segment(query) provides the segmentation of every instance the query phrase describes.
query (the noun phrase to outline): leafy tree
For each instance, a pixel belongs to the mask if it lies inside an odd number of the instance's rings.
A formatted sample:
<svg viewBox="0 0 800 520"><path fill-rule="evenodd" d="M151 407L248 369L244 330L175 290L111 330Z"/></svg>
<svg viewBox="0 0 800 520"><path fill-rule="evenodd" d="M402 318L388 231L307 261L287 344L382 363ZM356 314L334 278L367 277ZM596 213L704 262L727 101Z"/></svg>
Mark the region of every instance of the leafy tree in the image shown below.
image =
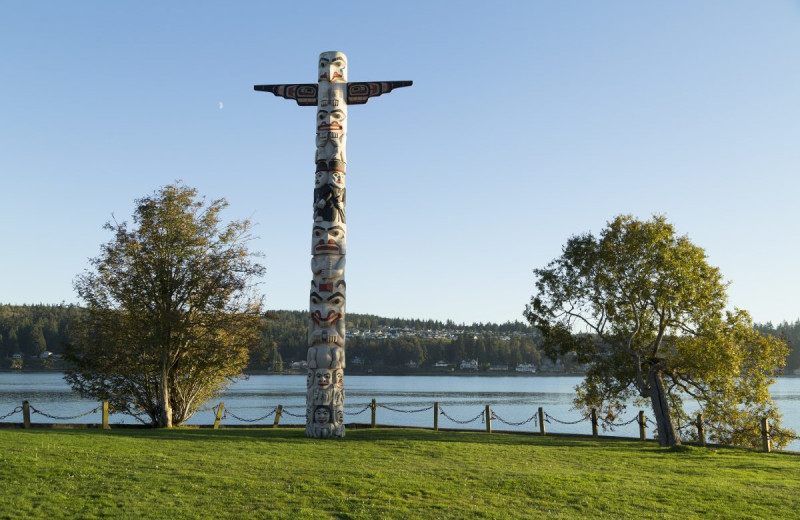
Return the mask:
<svg viewBox="0 0 800 520"><path fill-rule="evenodd" d="M65 377L74 389L87 396L109 400L114 410L149 417L151 424L165 428L183 423L205 402L220 390L246 366L249 347L261 337L261 301L254 293L254 280L263 274L264 268L253 261L247 246L251 238L249 221L236 221L221 226L220 212L228 205L223 198L206 203L193 189L178 183L161 188L150 196L137 200L131 229L126 223L109 222L104 227L115 235L113 239L101 246L101 255L91 261L93 268L76 277L74 285L86 308L75 327L74 340L66 352L72 365Z"/></svg>
<svg viewBox="0 0 800 520"><path fill-rule="evenodd" d="M681 443L678 432L689 421L683 403L689 395L701 405L712 440L754 445L759 442L759 419L767 415L777 427L781 418L767 391L776 370L784 364L787 350L783 342L756 332L748 315L744 311L726 312L726 286L718 269L707 264L705 252L684 236L677 236L672 226L661 215L644 222L629 216L618 216L596 237L589 233L570 237L560 256L541 269L535 269L537 292L524 312L527 320L543 332L545 349L550 355L575 353L579 362L587 365L585 379L577 389L576 405L581 409L599 408L609 422L619 415L628 400L637 396L650 401L657 425L658 439L663 447Z"/></svg>
<svg viewBox="0 0 800 520"><path fill-rule="evenodd" d="M283 372L283 360L276 343L273 342L270 351L269 356L269 360L271 367L272 372Z"/></svg>

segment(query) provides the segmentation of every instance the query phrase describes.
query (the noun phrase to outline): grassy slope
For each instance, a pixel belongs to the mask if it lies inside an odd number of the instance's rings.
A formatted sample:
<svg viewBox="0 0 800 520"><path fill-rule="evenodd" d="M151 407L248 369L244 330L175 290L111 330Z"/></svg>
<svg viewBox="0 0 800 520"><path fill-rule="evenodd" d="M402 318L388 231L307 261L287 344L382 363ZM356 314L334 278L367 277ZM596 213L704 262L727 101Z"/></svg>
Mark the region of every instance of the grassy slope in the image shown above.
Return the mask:
<svg viewBox="0 0 800 520"><path fill-rule="evenodd" d="M795 518L800 504L800 455L766 454L735 449L659 449L655 444L629 441L395 429L349 430L344 440L309 440L299 429L157 430L1 430L0 440L0 518L345 518L349 519L420 518Z"/></svg>

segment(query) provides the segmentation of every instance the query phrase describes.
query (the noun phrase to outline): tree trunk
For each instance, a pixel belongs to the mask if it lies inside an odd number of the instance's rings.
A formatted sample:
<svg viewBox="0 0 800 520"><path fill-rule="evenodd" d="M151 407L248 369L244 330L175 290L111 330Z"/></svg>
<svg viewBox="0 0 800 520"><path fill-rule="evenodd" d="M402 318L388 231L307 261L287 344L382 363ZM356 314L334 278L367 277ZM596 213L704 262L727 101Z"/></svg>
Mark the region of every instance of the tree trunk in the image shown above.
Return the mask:
<svg viewBox="0 0 800 520"><path fill-rule="evenodd" d="M672 421L661 371L651 369L648 373L648 380L650 397L653 411L657 425L657 433L660 446L665 447L675 446L680 444L680 439L676 434Z"/></svg>
<svg viewBox="0 0 800 520"><path fill-rule="evenodd" d="M169 366L168 351L163 348L161 356L161 362L160 385L159 391L160 403L160 415L158 423L159 427L172 428L172 411L170 403L169 376Z"/></svg>

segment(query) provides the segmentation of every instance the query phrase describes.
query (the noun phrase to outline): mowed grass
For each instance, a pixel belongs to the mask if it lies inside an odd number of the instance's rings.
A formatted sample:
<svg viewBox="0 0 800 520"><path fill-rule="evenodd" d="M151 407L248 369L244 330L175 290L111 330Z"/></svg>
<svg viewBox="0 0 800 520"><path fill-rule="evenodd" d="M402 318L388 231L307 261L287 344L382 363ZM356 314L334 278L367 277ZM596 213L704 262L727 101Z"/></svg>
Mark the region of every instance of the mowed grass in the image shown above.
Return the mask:
<svg viewBox="0 0 800 520"><path fill-rule="evenodd" d="M653 518L676 519L709 518L797 518L800 513L800 456L793 454L768 454L737 449L697 448L660 449L652 442L492 433L446 432L406 429L348 429L346 439L308 440L301 429L49 430L0 429L0 518L166 518L389 519L444 518Z"/></svg>

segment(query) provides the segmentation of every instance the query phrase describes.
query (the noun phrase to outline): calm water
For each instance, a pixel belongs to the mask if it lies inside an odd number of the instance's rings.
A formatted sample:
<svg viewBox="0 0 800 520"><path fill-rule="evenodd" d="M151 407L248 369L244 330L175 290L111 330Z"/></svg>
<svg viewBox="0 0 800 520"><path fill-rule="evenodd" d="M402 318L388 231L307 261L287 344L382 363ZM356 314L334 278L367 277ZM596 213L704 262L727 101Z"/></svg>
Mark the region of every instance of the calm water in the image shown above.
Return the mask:
<svg viewBox="0 0 800 520"><path fill-rule="evenodd" d="M548 432L577 433L591 433L589 421L571 425L558 422L570 422L582 419L572 408L575 387L582 379L578 377L384 376L346 376L346 406L347 422L370 423L371 413L366 407L373 398L378 402L377 423L390 425L433 426L433 403L438 402L446 415L439 418L440 428L484 429L481 414L487 404L498 417L493 423L493 430L538 431L538 422L534 419L522 425L510 424L527 421L541 406L551 419L547 427ZM280 404L286 410L280 424L304 424L306 376L302 375L256 375L236 383L192 418L188 424L212 424L215 417L211 407L223 401L229 411L222 424L243 424L259 418L254 424L272 424L273 417L264 418ZM77 419L64 419L93 410L98 403L77 397L58 373L7 373L0 373L0 417L10 413L26 399L39 412L58 417L57 421L34 412L32 422L95 423L101 421L99 411ZM800 432L800 378L780 378L770 389L784 416L784 424ZM634 422L606 434L638 437L638 427ZM132 424L137 421L129 416L112 414L110 423ZM632 406L620 421L625 423L636 415L638 408ZM21 422L21 413L16 413L0 422ZM789 448L800 452L800 443L794 442Z"/></svg>

